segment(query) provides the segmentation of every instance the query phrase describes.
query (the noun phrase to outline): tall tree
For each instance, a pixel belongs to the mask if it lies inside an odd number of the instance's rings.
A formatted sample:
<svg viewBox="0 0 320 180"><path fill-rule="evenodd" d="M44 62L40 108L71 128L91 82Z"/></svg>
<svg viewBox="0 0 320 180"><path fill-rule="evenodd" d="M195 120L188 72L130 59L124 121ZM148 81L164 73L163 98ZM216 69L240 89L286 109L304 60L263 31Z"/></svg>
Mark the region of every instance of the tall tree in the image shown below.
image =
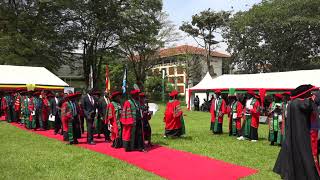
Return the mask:
<svg viewBox="0 0 320 180"><path fill-rule="evenodd" d="M247 73L265 72L274 71L272 72L304 69L320 68L320 60L319 56L320 50L320 34L319 30L320 26L320 11L318 7L320 7L320 1L316 0L294 0L290 1L282 0L268 0L256 5L247 12L240 12L234 15L230 22L229 27L224 36L227 40L228 46L228 50L232 55L233 65L240 71Z"/></svg>
<svg viewBox="0 0 320 180"><path fill-rule="evenodd" d="M43 66L51 70L57 70L62 63L70 57L65 55L64 52L72 51L74 47L74 40L69 36L72 34L72 30L69 26L68 21L63 11L64 1L44 1L30 0L26 1L22 0L4 0L0 2L0 64L22 65Z"/></svg>
<svg viewBox="0 0 320 180"><path fill-rule="evenodd" d="M210 63L211 61L211 53L213 49L213 46L219 43L219 42L215 40L216 36L217 33L221 33L222 30L226 25L229 19L230 13L225 11L216 12L209 9L208 9L192 16L192 19L191 23L187 22L184 22L182 26L180 26L180 30L184 31L185 32L194 38L197 43L202 47L206 49L206 62L208 71L211 75L215 75L213 68Z"/></svg>
<svg viewBox="0 0 320 180"><path fill-rule="evenodd" d="M142 4L140 1L132 0L128 3L129 7L122 14L122 24L126 26L121 28L120 35L120 46L123 53L128 59L128 63L130 68L134 71L136 78L137 83L138 83L142 89L143 85L146 79L146 72L151 68L152 68L158 58L157 55L157 51L167 42L174 40L177 36L172 25L167 21L166 16L162 11L162 0L154 0L144 1Z"/></svg>
<svg viewBox="0 0 320 180"><path fill-rule="evenodd" d="M72 16L71 21L73 26L78 32L74 35L83 50L83 69L85 81L88 86L89 82L90 67L92 67L93 73L93 80L94 88L98 87L97 83L101 77L103 71L102 66L106 61L104 58L105 54L112 53L117 46L119 39L117 33L119 26L118 20L123 6L125 2L121 0L107 0L109 1L101 0L90 1L84 0L71 0L68 8L71 15Z"/></svg>

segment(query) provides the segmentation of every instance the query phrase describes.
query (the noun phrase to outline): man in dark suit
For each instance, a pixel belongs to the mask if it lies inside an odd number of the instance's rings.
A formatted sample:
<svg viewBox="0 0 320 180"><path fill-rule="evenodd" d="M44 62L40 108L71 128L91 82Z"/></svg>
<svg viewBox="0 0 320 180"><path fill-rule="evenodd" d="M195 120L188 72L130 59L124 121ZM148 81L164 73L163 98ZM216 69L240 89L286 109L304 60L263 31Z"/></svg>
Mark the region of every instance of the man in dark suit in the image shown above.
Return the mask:
<svg viewBox="0 0 320 180"><path fill-rule="evenodd" d="M61 96L60 98L59 93L56 93L54 98L51 98L50 101L50 114L54 116L55 116L54 131L54 133L55 135L59 133L60 129L61 130L61 134L62 134L61 119L61 114L59 106L60 100L61 102Z"/></svg>
<svg viewBox="0 0 320 180"><path fill-rule="evenodd" d="M83 96L81 104L83 109L86 120L87 128L87 143L91 145L95 145L93 138L94 116L95 118L97 107L97 101L93 96L93 90L91 90L84 96Z"/></svg>

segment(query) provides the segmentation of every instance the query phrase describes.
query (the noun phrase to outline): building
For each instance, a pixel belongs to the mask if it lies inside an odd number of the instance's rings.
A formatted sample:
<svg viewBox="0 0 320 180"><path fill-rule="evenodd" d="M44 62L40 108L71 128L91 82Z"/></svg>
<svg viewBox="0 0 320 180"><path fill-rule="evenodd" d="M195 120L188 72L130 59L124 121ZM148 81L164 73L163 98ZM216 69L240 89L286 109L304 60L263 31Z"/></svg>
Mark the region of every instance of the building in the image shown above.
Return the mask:
<svg viewBox="0 0 320 180"><path fill-rule="evenodd" d="M186 87L191 87L197 84L204 77L207 72L206 55L206 51L205 49L187 45L179 46L160 50L158 54L158 60L156 61L152 70L155 71L165 71L166 76L171 84L179 91L180 95L185 95ZM231 57L230 55L214 51L211 54L211 58L210 63L213 69L216 76L219 76L223 74L223 61Z"/></svg>

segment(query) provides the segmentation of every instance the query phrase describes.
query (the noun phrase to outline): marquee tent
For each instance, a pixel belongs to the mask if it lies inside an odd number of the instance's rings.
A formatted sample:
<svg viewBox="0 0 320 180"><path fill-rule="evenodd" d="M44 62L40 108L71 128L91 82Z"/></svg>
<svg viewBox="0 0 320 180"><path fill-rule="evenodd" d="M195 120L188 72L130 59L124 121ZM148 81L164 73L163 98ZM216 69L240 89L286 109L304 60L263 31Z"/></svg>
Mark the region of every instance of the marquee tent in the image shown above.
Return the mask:
<svg viewBox="0 0 320 180"><path fill-rule="evenodd" d="M18 66L4 65L0 65L0 90L5 90L22 89L27 90L25 89L31 90L38 89L63 90L64 88L70 86L62 80L44 67L38 67Z"/></svg>
<svg viewBox="0 0 320 180"><path fill-rule="evenodd" d="M282 72L267 73L253 74L247 74L227 75L223 75L218 77L211 80L210 81L208 77L204 77L200 83L193 87L188 90L188 104L190 107L190 100L192 93L198 91L219 90L226 91L230 88L234 88L239 91L252 90L259 90L263 89L268 92L273 91L286 91L294 89L300 85L305 84L311 84L317 87L320 87L320 68L315 70L305 70Z"/></svg>

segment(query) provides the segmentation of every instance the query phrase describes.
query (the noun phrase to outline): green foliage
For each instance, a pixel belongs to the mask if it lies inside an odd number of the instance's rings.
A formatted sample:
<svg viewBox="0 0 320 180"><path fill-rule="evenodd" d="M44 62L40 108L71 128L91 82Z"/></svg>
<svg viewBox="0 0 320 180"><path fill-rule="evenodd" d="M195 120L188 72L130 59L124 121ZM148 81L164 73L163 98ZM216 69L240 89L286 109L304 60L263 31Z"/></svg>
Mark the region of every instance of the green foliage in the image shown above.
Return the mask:
<svg viewBox="0 0 320 180"><path fill-rule="evenodd" d="M250 9L249 11L236 13L230 22L229 29L224 36L227 40L229 47L228 51L232 53L233 65L237 66L242 71L248 73L275 71L282 71L319 68L320 64L319 54L320 52L320 20L320 1L316 0L294 0L290 1L284 0L272 0L268 1L264 1Z"/></svg>
<svg viewBox="0 0 320 180"><path fill-rule="evenodd" d="M152 76L147 78L145 84L145 91L149 93L148 94L152 100L159 101L161 100L162 96L162 79L161 75L157 75L159 76Z"/></svg>
<svg viewBox="0 0 320 180"><path fill-rule="evenodd" d="M125 9L121 14L120 24L122 25L119 32L120 42L120 48L124 56L128 58L128 63L135 74L136 78L136 82L143 84L146 79L146 72L152 67L155 62L153 58L156 52L159 48L163 46L163 42L158 36L163 25L161 21L162 13L162 0L144 1L143 2L134 0L128 1L128 5Z"/></svg>
<svg viewBox="0 0 320 180"><path fill-rule="evenodd" d="M64 61L68 59L68 57L64 57L63 52L67 52L72 50L74 46L74 40L68 35L72 34L72 30L69 27L66 17L62 12L63 2L59 1L55 2L51 1L43 1L32 0L28 1L0 1L0 64L22 65L43 66L51 70L57 70Z"/></svg>
<svg viewBox="0 0 320 180"><path fill-rule="evenodd" d="M213 45L220 43L219 42L215 40L215 34L221 32L221 31L226 25L229 19L230 13L225 11L216 12L209 9L208 9L192 16L192 20L191 23L187 22L184 22L182 26L180 26L180 30L181 30L192 36L199 45L203 47L207 50L206 59L207 67L208 71L211 75L215 74L213 69L210 64L210 55L212 51L213 47ZM198 41L197 39L200 39L203 43L203 44Z"/></svg>

